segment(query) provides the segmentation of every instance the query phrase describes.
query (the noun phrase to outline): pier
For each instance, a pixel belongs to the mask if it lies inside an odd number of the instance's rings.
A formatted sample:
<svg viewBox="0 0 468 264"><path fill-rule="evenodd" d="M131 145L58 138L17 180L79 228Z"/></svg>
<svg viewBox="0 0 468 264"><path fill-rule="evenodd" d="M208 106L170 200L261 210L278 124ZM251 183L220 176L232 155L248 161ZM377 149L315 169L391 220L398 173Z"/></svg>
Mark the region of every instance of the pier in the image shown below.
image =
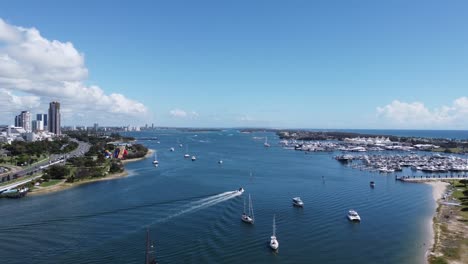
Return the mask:
<svg viewBox="0 0 468 264"><path fill-rule="evenodd" d="M427 176L421 175L415 176L411 176L407 175L409 176L395 176L395 180L406 182L424 182L435 181L454 180L461 180L465 179L468 180L468 176L466 175L460 175L444 176L440 175L436 176Z"/></svg>

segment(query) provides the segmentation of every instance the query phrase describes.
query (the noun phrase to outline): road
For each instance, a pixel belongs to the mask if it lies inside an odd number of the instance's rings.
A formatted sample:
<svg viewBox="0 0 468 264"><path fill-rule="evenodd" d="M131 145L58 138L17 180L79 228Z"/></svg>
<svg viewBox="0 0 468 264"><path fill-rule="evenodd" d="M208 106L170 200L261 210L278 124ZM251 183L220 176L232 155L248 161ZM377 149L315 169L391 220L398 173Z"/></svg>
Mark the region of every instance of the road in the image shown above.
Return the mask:
<svg viewBox="0 0 468 264"><path fill-rule="evenodd" d="M74 150L68 153L64 154L56 154L50 155L49 159L34 164L34 165L22 170L16 172L12 175L10 175L10 179L20 178L31 173L33 174L41 171L50 164L58 163L61 162L65 162L67 158L83 156L90 149L91 145L88 143L76 140L75 138L70 140L78 143L78 147ZM23 181L25 182L21 181L15 183L2 186L0 186L0 192L19 186L35 179L36 177ZM6 175L2 177L7 177Z"/></svg>

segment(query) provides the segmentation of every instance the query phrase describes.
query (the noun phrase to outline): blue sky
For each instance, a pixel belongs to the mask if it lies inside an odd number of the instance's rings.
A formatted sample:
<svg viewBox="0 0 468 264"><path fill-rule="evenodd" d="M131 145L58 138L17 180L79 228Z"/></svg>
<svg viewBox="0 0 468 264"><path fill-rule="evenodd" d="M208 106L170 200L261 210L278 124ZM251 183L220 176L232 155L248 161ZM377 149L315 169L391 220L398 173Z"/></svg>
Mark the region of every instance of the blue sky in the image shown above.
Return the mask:
<svg viewBox="0 0 468 264"><path fill-rule="evenodd" d="M118 93L145 106L144 112L130 118L129 112L102 114L107 118L99 118L102 109L82 117L70 114L65 123L83 123L88 126L95 122L112 125L124 122L141 124L153 122L157 125L178 126L251 126L329 128L445 128L468 129L468 113L468 1L344 1L15 1L0 3L0 18L10 25L27 28L36 28L44 39L72 43L74 48L84 56L84 66L88 73L85 79L79 79L88 86L97 85L107 94ZM4 88L19 96L27 96L30 90L12 88L5 84ZM74 108L70 112L80 111Z"/></svg>

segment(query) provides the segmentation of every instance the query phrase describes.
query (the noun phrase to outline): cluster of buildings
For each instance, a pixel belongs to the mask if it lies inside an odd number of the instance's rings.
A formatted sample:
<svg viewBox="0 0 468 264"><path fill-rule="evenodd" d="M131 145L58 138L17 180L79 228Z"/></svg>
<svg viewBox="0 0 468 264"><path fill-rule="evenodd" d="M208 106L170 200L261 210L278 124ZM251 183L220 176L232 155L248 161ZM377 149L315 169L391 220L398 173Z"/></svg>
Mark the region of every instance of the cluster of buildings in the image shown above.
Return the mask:
<svg viewBox="0 0 468 264"><path fill-rule="evenodd" d="M60 103L55 101L49 103L49 109L47 114L37 114L35 120L31 120L33 115L28 111L21 111L21 113L14 118L14 125L0 126L0 142L10 143L15 140L32 141L49 139L61 135L61 126Z"/></svg>

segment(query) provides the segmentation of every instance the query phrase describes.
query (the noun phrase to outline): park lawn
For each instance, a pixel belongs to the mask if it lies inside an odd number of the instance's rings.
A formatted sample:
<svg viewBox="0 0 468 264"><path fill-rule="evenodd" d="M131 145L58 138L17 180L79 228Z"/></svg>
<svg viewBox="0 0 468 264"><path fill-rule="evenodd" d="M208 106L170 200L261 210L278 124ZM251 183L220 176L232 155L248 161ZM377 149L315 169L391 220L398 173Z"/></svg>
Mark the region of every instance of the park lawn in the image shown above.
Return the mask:
<svg viewBox="0 0 468 264"><path fill-rule="evenodd" d="M44 182L39 186L42 187L49 187L57 184L62 182L64 180L58 179L51 179L51 180Z"/></svg>

